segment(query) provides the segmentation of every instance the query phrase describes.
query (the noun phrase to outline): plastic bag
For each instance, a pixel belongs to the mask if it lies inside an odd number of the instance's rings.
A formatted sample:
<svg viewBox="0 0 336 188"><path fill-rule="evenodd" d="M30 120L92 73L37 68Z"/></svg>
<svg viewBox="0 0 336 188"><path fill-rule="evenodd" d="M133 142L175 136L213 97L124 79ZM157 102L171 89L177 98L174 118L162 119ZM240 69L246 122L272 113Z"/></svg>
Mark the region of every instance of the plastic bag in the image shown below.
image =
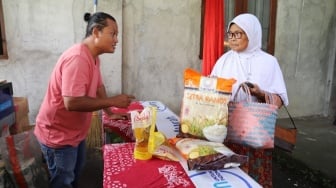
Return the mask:
<svg viewBox="0 0 336 188"><path fill-rule="evenodd" d="M239 155L235 153L224 145L225 144L220 143L197 139L189 138L173 138L169 140L176 148L187 162L188 168L190 170L213 170L229 168L233 167L237 167L247 162L249 157L243 155Z"/></svg>
<svg viewBox="0 0 336 188"><path fill-rule="evenodd" d="M22 188L33 188L48 187L48 172L45 165L42 160L42 153L38 142L33 134L33 130L29 130L18 134L0 138L0 144L1 154L2 158L5 163L5 167L16 186Z"/></svg>
<svg viewBox="0 0 336 188"><path fill-rule="evenodd" d="M152 142L156 139L151 139L152 140L150 143L150 133L154 136L153 134L156 126L156 108L154 107L145 107L141 112L135 111L131 111L131 116L132 128L135 139L134 157L135 159L144 160L148 160L152 158L153 151L154 151L156 146L154 142Z"/></svg>
<svg viewBox="0 0 336 188"><path fill-rule="evenodd" d="M8 173L5 168L5 163L1 160L0 161L0 188L15 188L15 186L11 179L9 174ZM1 155L0 157L1 158Z"/></svg>

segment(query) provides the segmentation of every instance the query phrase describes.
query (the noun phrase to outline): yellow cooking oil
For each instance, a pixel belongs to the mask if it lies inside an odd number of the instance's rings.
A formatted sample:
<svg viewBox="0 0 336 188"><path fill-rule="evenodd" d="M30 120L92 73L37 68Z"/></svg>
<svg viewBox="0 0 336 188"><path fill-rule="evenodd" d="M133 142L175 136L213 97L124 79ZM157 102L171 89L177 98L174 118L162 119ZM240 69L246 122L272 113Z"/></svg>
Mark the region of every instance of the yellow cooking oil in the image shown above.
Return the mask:
<svg viewBox="0 0 336 188"><path fill-rule="evenodd" d="M136 159L143 160L147 160L152 158L152 154L153 153L149 152L148 145L151 129L154 126L155 129L156 117L156 108L154 107L146 107L140 112L136 111L132 111L131 114L132 127L135 138L134 158Z"/></svg>

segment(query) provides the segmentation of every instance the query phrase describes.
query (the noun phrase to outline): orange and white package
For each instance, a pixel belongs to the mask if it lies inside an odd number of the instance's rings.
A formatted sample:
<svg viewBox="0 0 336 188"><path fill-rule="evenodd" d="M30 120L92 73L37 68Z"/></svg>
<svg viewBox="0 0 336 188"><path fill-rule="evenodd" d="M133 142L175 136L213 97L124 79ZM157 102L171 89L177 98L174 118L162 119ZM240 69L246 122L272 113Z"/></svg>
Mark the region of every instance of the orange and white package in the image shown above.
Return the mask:
<svg viewBox="0 0 336 188"><path fill-rule="evenodd" d="M228 79L202 76L200 73L191 69L186 69L184 75L184 91L180 118L181 120L179 137L185 137L202 139L214 142L223 143L226 137L227 132L228 114L228 105L232 92L232 85L237 81L234 79Z"/></svg>

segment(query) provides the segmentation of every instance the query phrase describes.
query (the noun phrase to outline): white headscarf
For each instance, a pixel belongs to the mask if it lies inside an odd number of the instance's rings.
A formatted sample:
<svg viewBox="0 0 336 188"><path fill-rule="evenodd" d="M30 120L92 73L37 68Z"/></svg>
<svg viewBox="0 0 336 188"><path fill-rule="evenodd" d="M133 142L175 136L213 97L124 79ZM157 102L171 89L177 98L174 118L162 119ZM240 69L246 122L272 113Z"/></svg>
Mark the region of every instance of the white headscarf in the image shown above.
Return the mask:
<svg viewBox="0 0 336 188"><path fill-rule="evenodd" d="M281 70L276 58L273 56L261 50L262 44L262 32L261 25L257 17L251 14L246 13L236 16L229 24L227 30L228 32L230 27L233 23L239 26L246 34L249 41L246 49L241 52L230 50L218 59L212 71L211 75L214 76L226 78L233 78L238 81L233 85L232 96L236 93L239 85L243 82L247 81L258 84L261 89L269 92L278 94L282 99L285 105L288 105L288 100L286 88ZM246 98L246 94L242 91L238 95L238 100L242 100ZM254 96L251 100L257 100Z"/></svg>
<svg viewBox="0 0 336 188"><path fill-rule="evenodd" d="M234 23L240 27L246 34L248 38L249 41L247 49L244 50L244 52L240 52L246 54L261 50L262 44L262 30L261 25L257 17L251 14L245 14L241 14L236 17L230 22L228 26L227 31L229 31L230 25Z"/></svg>

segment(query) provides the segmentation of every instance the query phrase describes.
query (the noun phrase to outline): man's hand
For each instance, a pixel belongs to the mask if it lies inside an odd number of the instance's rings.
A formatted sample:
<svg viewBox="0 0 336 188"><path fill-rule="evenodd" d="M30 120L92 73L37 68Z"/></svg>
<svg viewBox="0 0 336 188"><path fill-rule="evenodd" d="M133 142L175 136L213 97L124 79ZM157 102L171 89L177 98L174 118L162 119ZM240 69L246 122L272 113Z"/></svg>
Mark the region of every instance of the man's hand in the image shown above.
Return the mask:
<svg viewBox="0 0 336 188"><path fill-rule="evenodd" d="M130 104L135 98L133 95L121 94L119 95L117 95L113 97L108 98L112 101L111 102L112 106L120 108L127 108Z"/></svg>
<svg viewBox="0 0 336 188"><path fill-rule="evenodd" d="M130 114L115 114L111 113L113 114L108 115L109 118L115 120L126 120L130 119Z"/></svg>

